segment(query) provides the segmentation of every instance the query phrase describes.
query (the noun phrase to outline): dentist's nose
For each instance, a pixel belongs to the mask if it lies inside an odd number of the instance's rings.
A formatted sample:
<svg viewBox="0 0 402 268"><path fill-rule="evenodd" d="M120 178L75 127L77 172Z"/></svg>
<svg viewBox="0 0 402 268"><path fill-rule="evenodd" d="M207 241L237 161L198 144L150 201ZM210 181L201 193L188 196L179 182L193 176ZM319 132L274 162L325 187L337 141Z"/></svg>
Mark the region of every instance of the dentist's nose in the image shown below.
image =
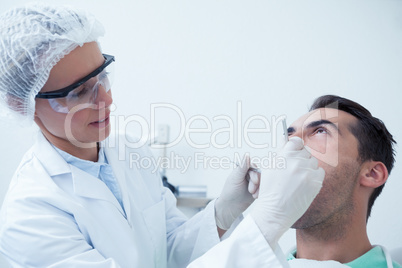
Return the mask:
<svg viewBox="0 0 402 268"><path fill-rule="evenodd" d="M111 94L111 89L107 90L106 91L106 87L103 85L101 84L98 86L97 93L95 100L95 103L98 107L98 109L102 109L103 108L108 107L113 103L112 92Z"/></svg>

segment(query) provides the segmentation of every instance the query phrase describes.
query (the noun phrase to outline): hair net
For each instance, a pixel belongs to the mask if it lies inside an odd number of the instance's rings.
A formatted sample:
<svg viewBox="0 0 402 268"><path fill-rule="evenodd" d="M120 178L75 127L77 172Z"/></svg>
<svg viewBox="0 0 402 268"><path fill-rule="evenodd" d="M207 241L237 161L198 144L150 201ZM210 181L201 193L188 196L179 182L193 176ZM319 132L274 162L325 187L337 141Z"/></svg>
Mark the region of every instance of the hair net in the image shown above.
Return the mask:
<svg viewBox="0 0 402 268"><path fill-rule="evenodd" d="M89 42L96 41L104 32L103 26L92 16L85 12L62 6L52 6L40 4L31 4L26 6L12 9L0 16L0 116L3 117L23 119L32 122L35 109L35 96L42 89L48 78L51 70L58 61L77 47Z"/></svg>

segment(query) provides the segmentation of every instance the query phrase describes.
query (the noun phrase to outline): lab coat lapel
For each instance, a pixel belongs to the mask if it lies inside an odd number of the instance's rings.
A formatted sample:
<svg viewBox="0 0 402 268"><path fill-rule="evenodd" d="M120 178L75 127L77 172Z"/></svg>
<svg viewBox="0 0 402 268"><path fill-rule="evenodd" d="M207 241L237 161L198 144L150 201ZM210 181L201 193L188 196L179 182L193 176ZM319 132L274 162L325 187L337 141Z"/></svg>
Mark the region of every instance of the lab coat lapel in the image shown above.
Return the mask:
<svg viewBox="0 0 402 268"><path fill-rule="evenodd" d="M118 159L117 150L108 147L108 144L109 143L105 142L101 145L104 146L105 152L106 157L108 162L111 166L116 179L118 183L121 190L124 209L127 219L131 219L131 202L127 191L128 187L126 182L125 173L125 161L119 161Z"/></svg>
<svg viewBox="0 0 402 268"><path fill-rule="evenodd" d="M109 148L106 144L105 148L105 152L108 162L112 166L114 174L119 184L122 194L123 203L124 207L128 220L132 218L130 217L139 213L140 215L142 211L150 206L157 201L153 200L148 190L148 186L144 184L144 180L143 176L135 166L128 168L127 165L127 161L121 160L119 162L118 154L118 150L115 148ZM135 203L134 200L130 200L130 196L135 196ZM129 157L126 154L125 157Z"/></svg>
<svg viewBox="0 0 402 268"><path fill-rule="evenodd" d="M125 216L123 211L120 205L117 200L112 193L108 188L104 182L99 179L80 169L74 166L70 165L72 174L73 186L75 194L80 196L94 199L98 199L107 201L113 204L120 212L124 216Z"/></svg>

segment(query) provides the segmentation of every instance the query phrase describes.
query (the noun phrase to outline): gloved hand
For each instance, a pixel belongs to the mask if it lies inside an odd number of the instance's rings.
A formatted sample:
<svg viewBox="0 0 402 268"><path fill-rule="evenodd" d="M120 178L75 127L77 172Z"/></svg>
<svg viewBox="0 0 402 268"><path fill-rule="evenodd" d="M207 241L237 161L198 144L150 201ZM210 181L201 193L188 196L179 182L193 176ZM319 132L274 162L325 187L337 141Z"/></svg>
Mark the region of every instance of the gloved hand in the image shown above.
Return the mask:
<svg viewBox="0 0 402 268"><path fill-rule="evenodd" d="M283 149L279 152L278 157L284 157L286 162L286 167L283 169L276 168L262 171L259 195L250 214L270 245L274 248L279 239L305 212L321 189L325 174L324 170L318 167L318 160L311 155L306 149L303 144L303 140L298 137L292 137L285 145Z"/></svg>
<svg viewBox="0 0 402 268"><path fill-rule="evenodd" d="M234 221L242 212L246 210L258 195L259 188L260 174L254 171L249 170L250 166L250 158L246 155L244 160L233 170L226 181L221 194L215 203L215 218L218 227L223 230L228 230Z"/></svg>

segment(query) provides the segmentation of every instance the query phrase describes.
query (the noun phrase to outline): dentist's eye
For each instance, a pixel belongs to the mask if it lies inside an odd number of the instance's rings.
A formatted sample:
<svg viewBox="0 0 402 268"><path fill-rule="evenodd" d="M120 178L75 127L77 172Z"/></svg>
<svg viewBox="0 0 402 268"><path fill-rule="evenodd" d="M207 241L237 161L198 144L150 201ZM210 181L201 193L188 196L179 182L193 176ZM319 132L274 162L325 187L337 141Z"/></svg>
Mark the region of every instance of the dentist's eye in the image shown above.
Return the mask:
<svg viewBox="0 0 402 268"><path fill-rule="evenodd" d="M68 96L70 98L80 98L84 96L90 91L89 87L85 84L70 92Z"/></svg>

